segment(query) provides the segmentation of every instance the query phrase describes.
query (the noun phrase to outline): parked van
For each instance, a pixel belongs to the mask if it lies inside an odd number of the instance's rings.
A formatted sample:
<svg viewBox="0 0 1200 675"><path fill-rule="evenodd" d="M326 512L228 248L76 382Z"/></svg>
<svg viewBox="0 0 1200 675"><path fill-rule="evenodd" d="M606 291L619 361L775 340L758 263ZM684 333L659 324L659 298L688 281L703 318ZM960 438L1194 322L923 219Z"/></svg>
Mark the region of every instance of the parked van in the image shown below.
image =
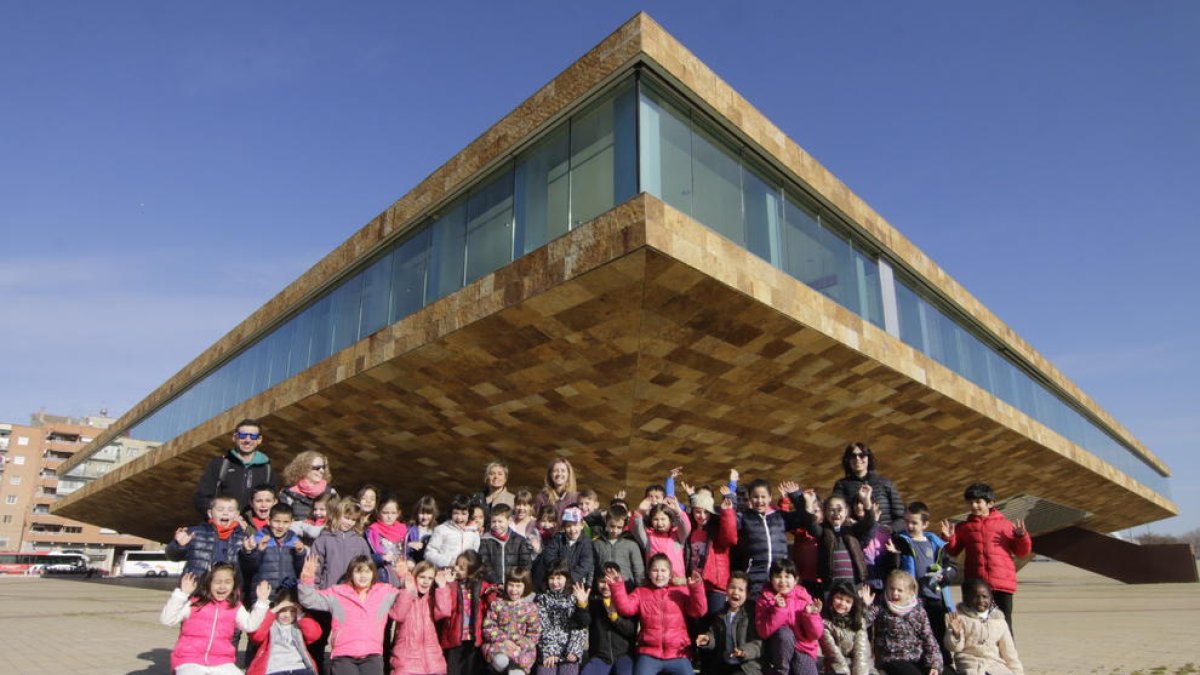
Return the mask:
<svg viewBox="0 0 1200 675"><path fill-rule="evenodd" d="M129 551L124 554L120 568L120 576L153 577L180 576L184 567L185 561L171 561L167 559L165 551Z"/></svg>

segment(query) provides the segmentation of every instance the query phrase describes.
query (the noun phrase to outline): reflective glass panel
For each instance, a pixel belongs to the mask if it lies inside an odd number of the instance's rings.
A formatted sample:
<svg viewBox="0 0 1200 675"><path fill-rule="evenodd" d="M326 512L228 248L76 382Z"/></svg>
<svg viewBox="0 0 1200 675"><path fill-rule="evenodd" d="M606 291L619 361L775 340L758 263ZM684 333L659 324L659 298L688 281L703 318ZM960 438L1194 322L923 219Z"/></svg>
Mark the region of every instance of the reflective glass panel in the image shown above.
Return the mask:
<svg viewBox="0 0 1200 675"><path fill-rule="evenodd" d="M517 237L517 247L522 254L530 252L567 232L569 228L569 135L567 125L563 125L517 159L515 173Z"/></svg>
<svg viewBox="0 0 1200 675"><path fill-rule="evenodd" d="M513 172L507 171L472 192L467 201L466 268L466 279L468 283L505 265L512 261L513 241Z"/></svg>

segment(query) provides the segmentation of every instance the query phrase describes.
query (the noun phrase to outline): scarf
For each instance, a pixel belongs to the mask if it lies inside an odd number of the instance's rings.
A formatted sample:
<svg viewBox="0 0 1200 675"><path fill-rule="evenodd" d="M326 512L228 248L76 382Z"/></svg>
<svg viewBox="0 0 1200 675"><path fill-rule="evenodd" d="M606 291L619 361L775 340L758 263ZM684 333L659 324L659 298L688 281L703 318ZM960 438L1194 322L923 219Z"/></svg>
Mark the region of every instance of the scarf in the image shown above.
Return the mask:
<svg viewBox="0 0 1200 675"><path fill-rule="evenodd" d="M497 540L502 542L506 542L509 538L509 536L512 531L510 528L501 534L497 534L493 531L491 531L491 536Z"/></svg>
<svg viewBox="0 0 1200 675"><path fill-rule="evenodd" d="M236 522L232 523L228 526L223 528L214 520L209 519L209 522L215 529L220 540L228 540L232 534L239 526Z"/></svg>
<svg viewBox="0 0 1200 675"><path fill-rule="evenodd" d="M902 604L894 603L890 601L886 602L888 609L894 614L902 616L907 614L917 607L919 603L918 599L914 596L909 602Z"/></svg>
<svg viewBox="0 0 1200 675"><path fill-rule="evenodd" d="M399 520L390 525L378 520L369 527L381 536L380 537L394 543L403 542L407 536L407 526Z"/></svg>
<svg viewBox="0 0 1200 675"><path fill-rule="evenodd" d="M263 518L261 519L256 516L250 515L250 520L253 527L256 531L260 531L267 527L270 519Z"/></svg>
<svg viewBox="0 0 1200 675"><path fill-rule="evenodd" d="M315 499L323 494L327 487L327 482L323 480L315 482L310 481L306 478L302 478L292 489L310 499Z"/></svg>

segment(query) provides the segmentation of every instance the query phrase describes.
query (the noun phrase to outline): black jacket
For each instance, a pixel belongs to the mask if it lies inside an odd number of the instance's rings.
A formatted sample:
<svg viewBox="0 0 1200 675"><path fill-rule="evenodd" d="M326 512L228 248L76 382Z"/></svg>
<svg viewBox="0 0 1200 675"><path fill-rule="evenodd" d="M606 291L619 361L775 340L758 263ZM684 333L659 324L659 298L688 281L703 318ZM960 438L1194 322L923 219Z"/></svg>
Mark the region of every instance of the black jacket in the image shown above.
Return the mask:
<svg viewBox="0 0 1200 675"><path fill-rule="evenodd" d="M299 535L290 531L280 540L276 540L267 528L253 534L256 543L265 539L268 543L265 549L256 548L248 553L243 547L239 552L239 560L246 577L251 581L248 588L250 593L260 581L265 580L271 583L273 592L284 586L294 586L303 567L307 552L304 548L298 551L294 547L295 542L299 540Z"/></svg>
<svg viewBox="0 0 1200 675"><path fill-rule="evenodd" d="M868 471L864 479L847 474L844 478L837 480L830 495L842 497L851 508L857 499L858 491L864 482L872 487L872 498L880 507L880 521L897 532L905 530L904 518L906 511L906 506L894 484L874 471Z"/></svg>
<svg viewBox="0 0 1200 675"><path fill-rule="evenodd" d="M752 597L768 581L770 564L774 561L788 558L787 532L803 526L798 511L785 512L777 509L764 515L749 508L738 512L738 542L735 548L737 557L735 569L744 569L749 576Z"/></svg>
<svg viewBox="0 0 1200 675"><path fill-rule="evenodd" d="M611 665L623 656L632 656L632 649L637 633L637 624L635 620L618 615L614 604L605 609L602 596L598 593L592 593L588 609L591 619L589 637L589 656Z"/></svg>
<svg viewBox="0 0 1200 675"><path fill-rule="evenodd" d="M242 509L248 506L255 487L266 484L277 490L278 486L278 477L273 473L269 459L263 452L256 452L252 457L249 464L243 463L239 453L231 449L225 455L212 459L200 477L194 496L194 506L199 513L206 517L212 498L219 495L228 495L238 499L238 508Z"/></svg>
<svg viewBox="0 0 1200 675"><path fill-rule="evenodd" d="M740 670L733 670L746 675L759 675L763 672L759 659L762 653L762 642L756 632L752 605L747 604L734 616L732 624L733 632L733 648L742 650L746 654L739 658ZM709 644L701 649L715 652L713 659L723 665L728 665L733 668L726 660L731 650L727 649L728 627L727 623L729 611L727 608L713 617L708 632Z"/></svg>
<svg viewBox="0 0 1200 675"><path fill-rule="evenodd" d="M534 553L531 545L525 537L510 531L507 541L500 541L489 531L480 538L479 553L485 566L484 577L490 584L503 587L507 572L516 567L532 568Z"/></svg>
<svg viewBox="0 0 1200 675"><path fill-rule="evenodd" d="M175 561L186 560L183 572L192 574L198 577L206 572L217 562L228 562L237 566L245 532L241 527L236 527L227 540L220 540L214 526L208 522L188 528L188 532L195 536L187 546L181 546L173 539L167 544L166 555L169 560Z"/></svg>
<svg viewBox="0 0 1200 675"><path fill-rule="evenodd" d="M582 582L590 587L594 571L594 553L591 540L581 535L574 545L568 543L566 535L560 532L554 535L546 544L541 554L534 563L533 573L536 588L542 588L549 569L560 560L567 560L572 582Z"/></svg>

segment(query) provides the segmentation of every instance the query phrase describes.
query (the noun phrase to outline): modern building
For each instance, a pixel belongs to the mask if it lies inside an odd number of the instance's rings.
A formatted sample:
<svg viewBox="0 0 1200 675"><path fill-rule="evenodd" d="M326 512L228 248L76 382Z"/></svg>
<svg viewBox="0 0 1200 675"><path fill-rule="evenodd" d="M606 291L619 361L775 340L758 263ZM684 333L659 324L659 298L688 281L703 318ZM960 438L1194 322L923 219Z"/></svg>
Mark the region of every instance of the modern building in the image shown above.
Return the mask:
<svg viewBox="0 0 1200 675"><path fill-rule="evenodd" d="M95 567L111 570L124 551L152 547L154 543L144 539L119 533L113 530L51 514L51 507L57 500L83 486L83 481L62 477L59 472L60 467L115 421L102 415L76 419L39 413L32 416L29 425L0 423L0 552L57 552L67 550L78 551L87 554ZM104 452L95 456L96 463L105 461Z"/></svg>
<svg viewBox="0 0 1200 675"><path fill-rule="evenodd" d="M264 419L267 450L279 465L306 448L327 452L342 486L370 479L413 495L478 490L483 464L498 457L511 465L514 484L539 485L550 458L565 455L588 485L602 492L643 486L681 463L696 477L716 477L735 466L746 476L788 477L823 489L839 477L841 449L849 440L866 440L906 497L921 498L938 514L960 513L963 486L987 478L1039 532L1075 542L1177 513L1168 493L1168 467L1062 373L649 17L639 13L151 393L64 466L69 476L98 479L55 506L55 512L158 538L193 518L189 492L205 461L221 452L238 418ZM96 455L134 444L156 448L104 474Z"/></svg>

